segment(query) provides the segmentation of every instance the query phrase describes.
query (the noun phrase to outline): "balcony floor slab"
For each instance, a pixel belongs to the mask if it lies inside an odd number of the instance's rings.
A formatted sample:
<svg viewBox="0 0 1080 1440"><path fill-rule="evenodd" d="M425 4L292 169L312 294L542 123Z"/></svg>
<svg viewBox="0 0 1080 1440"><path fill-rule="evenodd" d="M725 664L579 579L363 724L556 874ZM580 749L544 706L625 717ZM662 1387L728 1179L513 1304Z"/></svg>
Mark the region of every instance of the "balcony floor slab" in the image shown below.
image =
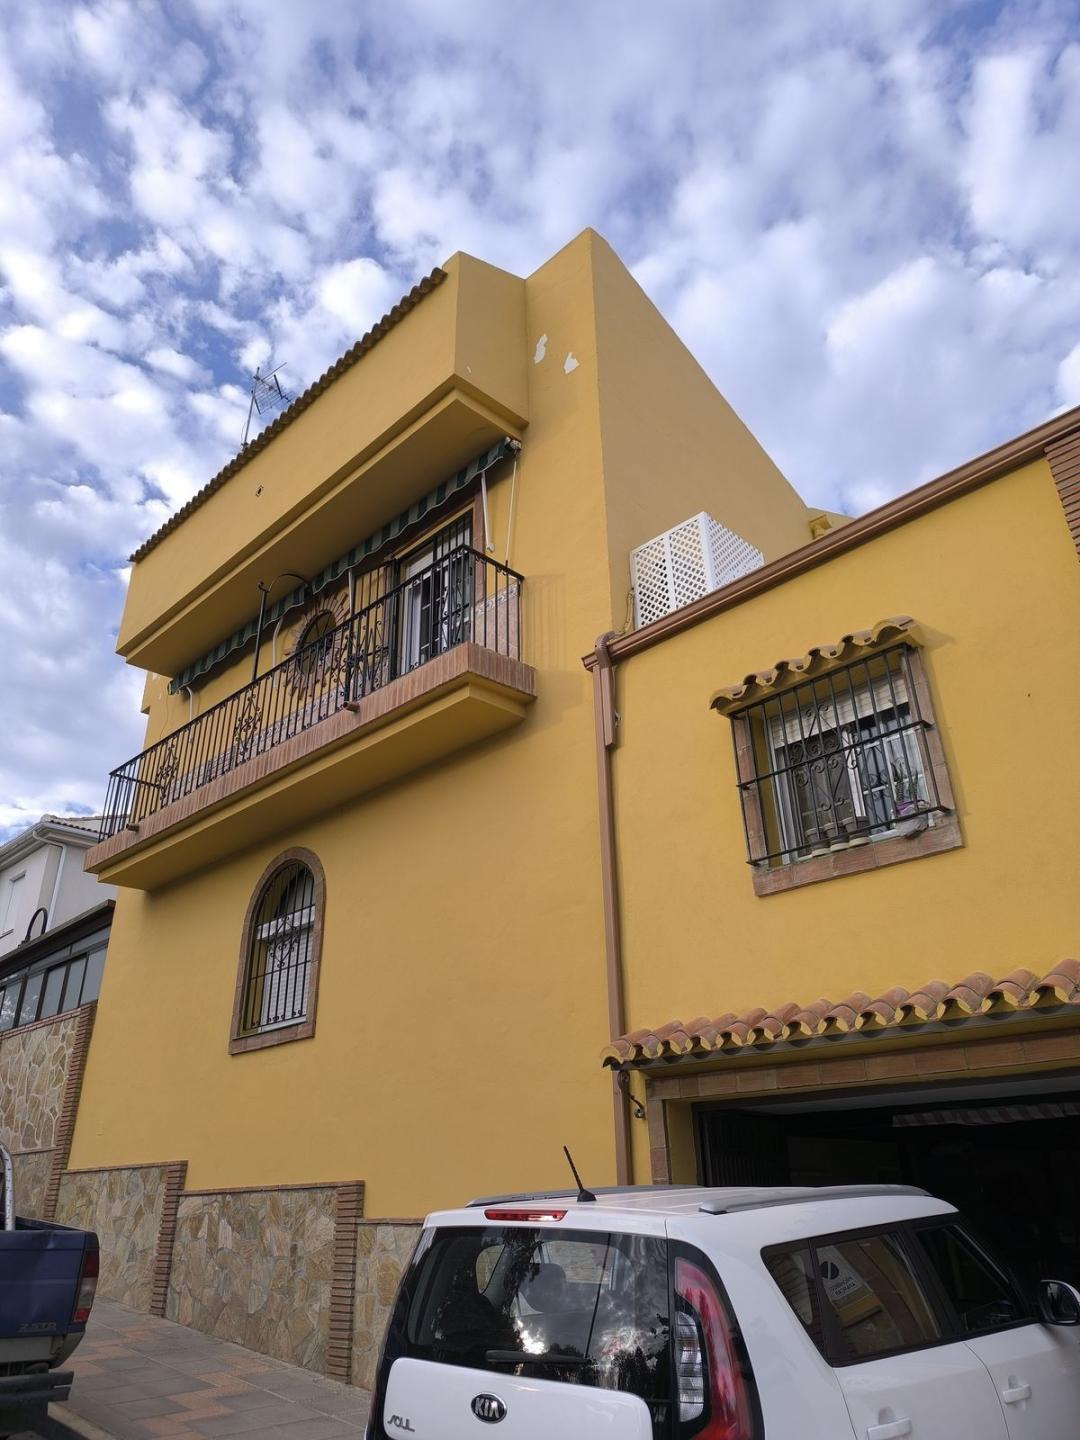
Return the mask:
<svg viewBox="0 0 1080 1440"><path fill-rule="evenodd" d="M106 883L141 889L154 889L366 792L403 777L521 721L535 696L535 670L517 660L470 643L459 645L324 720L149 815L86 852L85 869Z"/></svg>

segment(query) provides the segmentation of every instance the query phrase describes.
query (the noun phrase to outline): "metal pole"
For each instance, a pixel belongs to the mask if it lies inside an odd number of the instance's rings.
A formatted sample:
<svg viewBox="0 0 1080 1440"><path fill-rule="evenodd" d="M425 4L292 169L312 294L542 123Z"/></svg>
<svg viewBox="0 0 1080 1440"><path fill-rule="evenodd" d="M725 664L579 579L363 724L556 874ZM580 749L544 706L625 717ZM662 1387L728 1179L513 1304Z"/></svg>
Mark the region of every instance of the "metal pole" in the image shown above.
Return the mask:
<svg viewBox="0 0 1080 1440"><path fill-rule="evenodd" d="M3 1228L6 1232L16 1229L15 1213L13 1167L10 1153L4 1146L0 1144L0 1162L2 1162L4 1192L3 1201Z"/></svg>
<svg viewBox="0 0 1080 1440"><path fill-rule="evenodd" d="M260 580L257 584L261 595L260 606L254 650L252 676L252 684L258 678L259 653L267 600L268 589Z"/></svg>

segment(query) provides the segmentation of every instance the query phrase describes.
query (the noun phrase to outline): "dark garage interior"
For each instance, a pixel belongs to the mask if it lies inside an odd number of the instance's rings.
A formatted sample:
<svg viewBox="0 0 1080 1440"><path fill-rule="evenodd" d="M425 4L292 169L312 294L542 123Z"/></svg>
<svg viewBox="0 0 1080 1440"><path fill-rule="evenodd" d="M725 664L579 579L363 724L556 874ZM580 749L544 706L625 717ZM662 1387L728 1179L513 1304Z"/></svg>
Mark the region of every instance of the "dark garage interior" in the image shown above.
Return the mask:
<svg viewBox="0 0 1080 1440"><path fill-rule="evenodd" d="M695 1116L699 1174L702 1182L717 1185L895 1183L918 1186L956 1205L1026 1283L1047 1276L1080 1283L1080 1080L1039 1075L1010 1082L839 1096L741 1107L701 1107Z"/></svg>

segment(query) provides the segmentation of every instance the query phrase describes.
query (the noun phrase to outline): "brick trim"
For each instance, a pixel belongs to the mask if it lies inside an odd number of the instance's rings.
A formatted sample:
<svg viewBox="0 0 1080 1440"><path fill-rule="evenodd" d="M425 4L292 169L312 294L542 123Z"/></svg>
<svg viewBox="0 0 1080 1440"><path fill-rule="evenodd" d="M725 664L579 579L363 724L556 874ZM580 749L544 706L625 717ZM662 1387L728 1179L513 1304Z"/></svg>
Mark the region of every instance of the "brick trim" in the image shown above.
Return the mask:
<svg viewBox="0 0 1080 1440"><path fill-rule="evenodd" d="M94 1007L97 1001L89 1001L87 1005L68 1010L19 1026L14 1026L0 1035L0 1049L6 1043L15 1038L28 1034L32 1031L63 1022L73 1020L82 1010Z"/></svg>
<svg viewBox="0 0 1080 1440"><path fill-rule="evenodd" d="M90 1166L77 1169L65 1169L64 1176L93 1175L144 1170L159 1170L166 1169L172 1165L186 1165L187 1161L173 1162L144 1162L106 1166Z"/></svg>
<svg viewBox="0 0 1080 1440"><path fill-rule="evenodd" d="M187 1162L170 1162L165 1168L162 1209L152 1271L150 1314L165 1317L175 1239L179 1201L186 1176Z"/></svg>
<svg viewBox="0 0 1080 1440"><path fill-rule="evenodd" d="M292 847L281 852L268 864L254 887L243 922L240 954L229 1035L229 1054L236 1055L312 1037L315 1031L326 900L325 874L320 859L311 851L302 847ZM307 1012L303 1021L269 1031L241 1034L244 989L251 956L255 921L266 889L276 873L286 865L296 862L305 865L312 874L314 883L313 906L314 911L309 952L307 982Z"/></svg>
<svg viewBox="0 0 1080 1440"><path fill-rule="evenodd" d="M61 1102L54 1131L54 1142L51 1164L43 1202L43 1218L49 1222L55 1221L61 1178L66 1169L69 1158L96 1011L96 1001L75 1011L75 1036L65 1077Z"/></svg>
<svg viewBox="0 0 1080 1440"><path fill-rule="evenodd" d="M338 1190L344 1182L314 1182L310 1183L272 1184L231 1187L220 1186L202 1189L184 1189L183 1198L195 1197L204 1198L222 1195L232 1195L280 1193L322 1190ZM136 1167L117 1167L121 1168L138 1168Z"/></svg>
<svg viewBox="0 0 1080 1440"><path fill-rule="evenodd" d="M1076 550L1080 556L1080 435L1075 434L1047 447L1046 456L1065 515L1066 522Z"/></svg>
<svg viewBox="0 0 1080 1440"><path fill-rule="evenodd" d="M845 875L861 873L961 847L963 843L960 827L955 815L935 816L935 823L914 835L870 840L866 845L771 868L755 867L752 871L755 894L764 897Z"/></svg>
<svg viewBox="0 0 1080 1440"><path fill-rule="evenodd" d="M354 1329L357 1241L358 1225L363 1213L364 1183L358 1181L341 1185L337 1190L335 1200L335 1217L326 1374L344 1383L350 1383L351 1377Z"/></svg>

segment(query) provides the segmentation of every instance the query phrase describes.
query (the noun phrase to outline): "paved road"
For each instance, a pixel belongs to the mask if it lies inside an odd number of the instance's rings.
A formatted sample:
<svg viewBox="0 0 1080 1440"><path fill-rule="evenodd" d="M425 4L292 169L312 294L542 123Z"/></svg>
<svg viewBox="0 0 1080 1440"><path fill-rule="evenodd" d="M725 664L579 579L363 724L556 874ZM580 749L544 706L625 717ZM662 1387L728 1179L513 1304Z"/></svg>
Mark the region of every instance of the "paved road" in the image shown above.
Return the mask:
<svg viewBox="0 0 1080 1440"><path fill-rule="evenodd" d="M133 1312L101 1299L95 1305L89 1333L69 1363L76 1377L69 1405L52 1407L56 1423L26 1434L19 1440L188 1440L346 1440L361 1440L368 1413L367 1393L160 1319Z"/></svg>

